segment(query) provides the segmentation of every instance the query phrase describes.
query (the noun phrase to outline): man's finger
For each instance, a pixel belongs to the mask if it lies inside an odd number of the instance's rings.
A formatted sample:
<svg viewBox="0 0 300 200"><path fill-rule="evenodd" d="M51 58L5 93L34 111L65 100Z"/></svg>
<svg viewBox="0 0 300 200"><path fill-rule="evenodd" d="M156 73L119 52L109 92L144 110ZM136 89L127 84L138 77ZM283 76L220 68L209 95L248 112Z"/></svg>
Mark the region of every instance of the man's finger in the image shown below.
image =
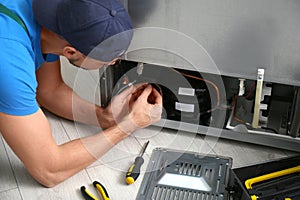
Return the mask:
<svg viewBox="0 0 300 200"><path fill-rule="evenodd" d="M134 84L129 85L129 87L128 87L119 94L121 96L119 97L125 98L134 93L139 89L142 87L146 87L147 83L139 83L137 84L132 85Z"/></svg>
<svg viewBox="0 0 300 200"><path fill-rule="evenodd" d="M155 101L154 104L158 104L161 105L162 103L162 96L154 87L152 90L152 94L150 94L154 97L152 98L156 100Z"/></svg>
<svg viewBox="0 0 300 200"><path fill-rule="evenodd" d="M149 96L152 92L152 86L151 85L147 85L147 86L142 92L142 93L139 98L143 98L143 99L147 100Z"/></svg>
<svg viewBox="0 0 300 200"><path fill-rule="evenodd" d="M130 95L135 92L136 88L134 85L132 85L130 86L124 90L119 94L117 95L121 98L125 98L129 96Z"/></svg>
<svg viewBox="0 0 300 200"><path fill-rule="evenodd" d="M135 84L133 85L137 88L135 89L144 88L149 84L147 82L144 82Z"/></svg>

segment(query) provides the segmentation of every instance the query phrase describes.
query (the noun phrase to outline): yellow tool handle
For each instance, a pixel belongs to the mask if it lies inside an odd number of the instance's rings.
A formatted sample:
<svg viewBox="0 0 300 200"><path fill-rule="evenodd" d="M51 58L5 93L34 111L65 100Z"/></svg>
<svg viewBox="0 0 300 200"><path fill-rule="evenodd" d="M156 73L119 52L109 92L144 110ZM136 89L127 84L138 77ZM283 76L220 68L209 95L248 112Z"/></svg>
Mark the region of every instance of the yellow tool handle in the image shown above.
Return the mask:
<svg viewBox="0 0 300 200"><path fill-rule="evenodd" d="M256 195L252 195L251 198L251 200L257 200L258 199Z"/></svg>
<svg viewBox="0 0 300 200"><path fill-rule="evenodd" d="M83 196L85 199L86 200L100 200L97 198L86 189L85 186L82 186L81 188L81 192Z"/></svg>
<svg viewBox="0 0 300 200"><path fill-rule="evenodd" d="M247 189L252 189L252 185L256 183L257 183L271 179L286 175L292 174L293 173L300 172L300 165L292 168L291 168L279 171L264 175L249 179L245 181L245 185Z"/></svg>
<svg viewBox="0 0 300 200"><path fill-rule="evenodd" d="M126 183L128 184L132 184L136 181L140 174L140 170L143 163L144 163L144 159L140 156L139 156L137 157L136 158L134 164L131 165L126 174Z"/></svg>
<svg viewBox="0 0 300 200"><path fill-rule="evenodd" d="M103 200L110 200L109 196L104 186L98 182L96 181L94 181L93 184L96 189L97 187L97 189L100 193L102 197Z"/></svg>

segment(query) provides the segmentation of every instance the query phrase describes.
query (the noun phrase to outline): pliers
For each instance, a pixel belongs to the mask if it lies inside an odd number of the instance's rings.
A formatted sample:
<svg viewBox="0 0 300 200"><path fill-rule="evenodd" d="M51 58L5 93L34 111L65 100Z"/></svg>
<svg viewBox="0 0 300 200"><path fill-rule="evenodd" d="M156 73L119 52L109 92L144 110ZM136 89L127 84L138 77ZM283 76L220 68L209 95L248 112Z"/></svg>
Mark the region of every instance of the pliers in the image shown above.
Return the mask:
<svg viewBox="0 0 300 200"><path fill-rule="evenodd" d="M109 196L104 186L98 182L96 181L93 182L94 187L98 190L101 195L103 200L110 200ZM85 187L86 186L82 186L81 189L80 188L82 194L85 199L86 200L100 200L97 198L88 191Z"/></svg>

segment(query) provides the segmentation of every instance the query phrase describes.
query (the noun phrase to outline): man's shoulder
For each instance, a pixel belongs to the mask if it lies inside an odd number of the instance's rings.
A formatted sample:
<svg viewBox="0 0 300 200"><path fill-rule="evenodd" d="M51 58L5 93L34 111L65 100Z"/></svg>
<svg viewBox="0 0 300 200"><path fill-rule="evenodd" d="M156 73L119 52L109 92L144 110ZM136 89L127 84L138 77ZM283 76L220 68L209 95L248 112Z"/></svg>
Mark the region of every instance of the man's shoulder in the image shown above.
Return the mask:
<svg viewBox="0 0 300 200"><path fill-rule="evenodd" d="M25 46L31 46L31 44L30 39L26 31L15 21L9 17L4 15L0 13L0 39L2 39L0 42L4 40L7 42L7 41L11 41L12 44L17 42L24 45Z"/></svg>
<svg viewBox="0 0 300 200"><path fill-rule="evenodd" d="M7 40L11 40L12 43L18 42L27 47L27 48L32 46L33 44L32 42L37 34L36 32L40 30L34 19L32 11L32 0L15 0L13 1L8 1L3 4L3 5L20 18L24 23L29 33L25 31L23 27L13 19L6 14L0 12L0 38L6 39Z"/></svg>
<svg viewBox="0 0 300 200"><path fill-rule="evenodd" d="M30 58L32 56L28 50L19 42L14 40L8 39L0 38L1 51L0 52L1 61L0 66L0 97L0 112L17 115L32 112L37 109L37 105L35 97L36 93L37 82L36 81L34 60Z"/></svg>

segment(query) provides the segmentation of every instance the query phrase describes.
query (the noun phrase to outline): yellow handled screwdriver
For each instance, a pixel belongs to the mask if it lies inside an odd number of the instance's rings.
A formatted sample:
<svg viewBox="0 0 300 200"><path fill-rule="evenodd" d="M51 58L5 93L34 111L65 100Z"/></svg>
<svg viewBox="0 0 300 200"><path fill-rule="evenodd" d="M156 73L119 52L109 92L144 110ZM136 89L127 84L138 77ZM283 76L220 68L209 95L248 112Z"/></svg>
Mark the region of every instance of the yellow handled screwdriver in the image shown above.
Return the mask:
<svg viewBox="0 0 300 200"><path fill-rule="evenodd" d="M144 145L141 151L141 154L137 157L135 159L134 163L131 165L126 174L126 183L128 184L132 184L136 181L140 174L140 170L143 163L144 163L143 154L144 154L149 143L149 141L147 141Z"/></svg>

